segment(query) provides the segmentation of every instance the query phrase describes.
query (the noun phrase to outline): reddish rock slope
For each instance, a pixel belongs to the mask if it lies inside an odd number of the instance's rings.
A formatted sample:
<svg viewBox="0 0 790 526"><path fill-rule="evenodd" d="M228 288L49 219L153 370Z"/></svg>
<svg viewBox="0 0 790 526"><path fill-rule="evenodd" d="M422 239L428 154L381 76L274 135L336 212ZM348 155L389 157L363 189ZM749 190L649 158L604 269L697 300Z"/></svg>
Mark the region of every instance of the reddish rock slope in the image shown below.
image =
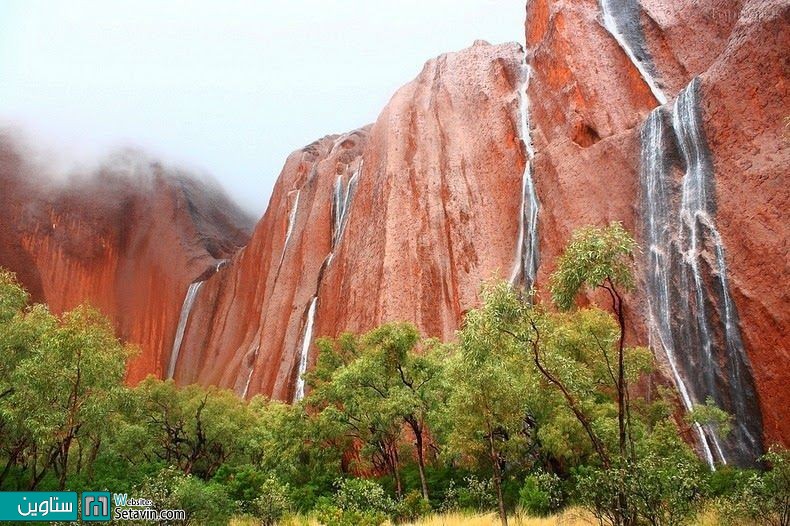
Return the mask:
<svg viewBox="0 0 790 526"><path fill-rule="evenodd" d="M295 397L305 334L333 336L344 330L361 331L391 320L414 320L427 335L451 338L463 312L475 305L481 283L495 275L508 276L514 257L524 153L518 137L518 88L522 81L522 53L517 43L494 46L480 41L470 48L429 61L415 80L398 91L373 126L344 136L329 136L288 157L266 214L257 227L250 244L226 268L202 286L179 355L176 379L180 382L202 381L233 387L241 394L265 393L286 400ZM339 177L344 185L357 173L356 186L339 244L331 241L337 233L333 193ZM316 352L308 339L306 359L312 364ZM313 318L309 308L317 294Z"/></svg>
<svg viewBox="0 0 790 526"><path fill-rule="evenodd" d="M757 396L750 404L751 426L759 429L762 412L766 442L790 443L790 425L784 415L790 401L787 341L787 291L775 285L788 280L787 225L782 213L790 204L790 187L787 183L788 156L786 129L788 22L789 8L784 2L673 2L646 0L642 5L616 0L605 2L532 0L528 5L526 33L533 73L529 89L532 106L532 135L536 153L532 168L542 206L539 221L541 260L539 285L552 269L552 262L574 228L587 223L602 224L611 220L622 220L627 227L642 234L646 219L641 186L640 131L649 112L667 98L663 117L670 130L667 158L674 174L673 194L668 208L680 206L680 183L685 165L672 126L673 98L699 74L698 98L703 147L710 158L715 194L710 202L722 241L727 269L725 281L740 316L739 328L747 358L743 391L756 384ZM713 247L707 245L697 255L704 267L710 267L705 302L712 325L725 317ZM643 295L632 300L632 317L638 330L632 341L647 341L647 301ZM635 62L606 26L602 3L614 8L621 16L622 38L630 43ZM694 354L702 351L694 346L678 350L690 364L698 362ZM726 364L716 374L719 385L730 382ZM736 414L731 396L724 393L720 402ZM687 374L692 385L703 372L691 367ZM658 90L652 90L642 68L651 74ZM705 390L690 386L702 399ZM724 385L735 393L742 386ZM722 350L719 361L729 360Z"/></svg>
<svg viewBox="0 0 790 526"><path fill-rule="evenodd" d="M720 444L710 430L698 430L709 455L746 463L769 442L790 443L787 330L788 226L784 211L790 208L786 111L790 8L785 1L661 0L529 0L526 21L526 56L531 70L526 98L519 93L527 76L518 44L492 46L483 42L429 61L417 77L397 92L373 125L342 135L328 136L288 156L266 213L245 248L233 254L244 238L235 214L223 217L224 202L199 203L196 192L161 176L148 176L145 185L84 183L75 190L48 193L13 175L10 149L3 150L1 183L14 205L0 212L18 227L0 229L0 260L17 270L34 293L63 309L87 297L112 314L122 334L146 349L129 373L133 380L150 371L164 376L172 359L177 383L221 384L245 396L261 393L289 401L303 392L299 376L315 360L314 338L368 329L388 320L413 320L426 335L452 338L464 312L476 305L481 282L494 276L509 277L519 254L539 254L535 281L542 294L554 261L577 227L621 220L645 248L638 262L642 284L629 303L630 344L652 344L670 380L680 378L681 398L700 403L708 394L737 417L735 437ZM539 205L536 252L517 240L532 228L520 225L524 174L530 175ZM661 207L652 209L656 180L662 188ZM109 196L82 207L88 191ZM190 304L182 306L188 285L197 278ZM525 115L532 141L521 142ZM691 244L691 231L700 231L700 243ZM25 195L43 195L30 207ZM666 303L657 293L667 284ZM697 201L693 189L706 189Z"/></svg>
<svg viewBox="0 0 790 526"><path fill-rule="evenodd" d="M62 312L82 303L91 303L111 318L121 338L140 346L141 353L129 366L128 380L135 383L149 374L161 375L166 365L185 291L190 282L216 265L217 260L229 257L248 240L249 220L217 189L176 172L171 172L134 154L126 154L112 159L94 173L58 184L41 175L40 168L27 162L20 149L9 137L0 137L0 193L3 203L0 213L0 264L16 272L35 300L48 303L54 312Z"/></svg>

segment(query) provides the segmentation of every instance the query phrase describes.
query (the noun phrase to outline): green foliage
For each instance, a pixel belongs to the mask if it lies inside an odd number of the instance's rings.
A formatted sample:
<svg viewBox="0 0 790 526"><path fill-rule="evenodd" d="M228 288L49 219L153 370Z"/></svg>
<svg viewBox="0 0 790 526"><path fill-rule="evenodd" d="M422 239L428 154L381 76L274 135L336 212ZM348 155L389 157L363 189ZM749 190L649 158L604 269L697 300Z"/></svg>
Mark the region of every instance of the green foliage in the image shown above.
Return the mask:
<svg viewBox="0 0 790 526"><path fill-rule="evenodd" d="M434 419L445 397L440 347L431 341L422 342L415 327L408 324L387 324L360 337L344 335L335 341L325 340L319 342L320 353L316 369L307 379L313 390L307 401L308 406L317 411L328 437L337 443L350 438L361 444L360 453L370 467L390 474L394 477L398 495L402 493L400 450L405 427L415 436L414 453L419 468L423 497L429 496L425 476L425 440L429 423Z"/></svg>
<svg viewBox="0 0 790 526"><path fill-rule="evenodd" d="M732 416L727 413L718 407L712 398L707 397L704 405L695 405L693 409L684 416L685 420L690 423L695 423L709 427L713 429L717 436L724 437L728 436L732 429Z"/></svg>
<svg viewBox="0 0 790 526"><path fill-rule="evenodd" d="M184 509L187 514L187 524L214 526L225 525L234 514L238 512L236 504L230 499L224 486L214 482L206 482L196 477L190 475L183 478L174 489L173 499L177 504L176 508Z"/></svg>
<svg viewBox="0 0 790 526"><path fill-rule="evenodd" d="M542 517L553 514L561 508L564 502L563 490L561 481L557 475L543 471L541 471L535 474L527 476L519 493L519 506L529 515Z"/></svg>
<svg viewBox="0 0 790 526"><path fill-rule="evenodd" d="M790 451L773 447L762 459L770 467L767 471L754 473L746 479L740 487L730 493L718 499L717 506L721 520L726 525L732 525L749 523L772 526L790 526Z"/></svg>
<svg viewBox="0 0 790 526"><path fill-rule="evenodd" d="M490 511L496 509L497 505L497 496L493 481L489 478L479 478L473 475L465 477L463 485L458 488L457 497L458 508L481 513Z"/></svg>
<svg viewBox="0 0 790 526"><path fill-rule="evenodd" d="M153 500L157 508L186 509L189 524L225 524L235 512L271 526L295 510L329 525L370 525L415 520L435 508L504 514L518 505L530 515L548 515L571 503L591 510L603 525L671 525L691 523L713 497L722 520L730 524L789 524L789 452L776 450L765 457L766 472L725 469L709 474L679 435L674 419L675 395L666 389L650 389L650 399L628 389L653 369L649 349L626 347L621 292L633 287L632 259L636 246L620 224L577 231L551 279L551 291L558 310L499 281L483 287L481 305L467 314L455 344L423 339L413 325L393 322L361 335L344 334L333 340L319 340L317 366L305 376L311 391L304 403L290 405L257 397L245 402L229 391L148 379L132 389L123 385L125 365L134 350L117 341L106 319L85 306L56 317L43 305L30 305L28 295L9 273L0 269L0 489L55 489L121 491ZM687 421L714 427L724 435L733 422L709 400L688 415ZM608 290L612 313L597 307L571 308L584 288Z"/></svg>
<svg viewBox="0 0 790 526"><path fill-rule="evenodd" d="M431 505L422 495L419 491L413 490L406 494L402 500L397 505L395 516L398 522L413 522L426 515L431 512Z"/></svg>
<svg viewBox="0 0 790 526"><path fill-rule="evenodd" d="M350 526L354 525L371 526L378 526L386 522L397 509L395 502L387 496L382 487L374 481L363 479L342 479L337 481L336 486L337 491L334 499L323 499L319 501L316 512L319 521L328 526Z"/></svg>
<svg viewBox="0 0 790 526"><path fill-rule="evenodd" d="M80 307L59 317L53 316L45 306L28 306L27 295L8 272L0 271L0 436L0 451L6 460L5 467L0 474L0 485L4 485L9 475L13 475L15 488L36 489L43 483L48 487L64 488L69 475L91 478L95 462L101 448L102 431L108 421L114 418L119 405L127 395L123 382L127 361L135 350L118 342L108 321L95 310L87 307Z"/></svg>
<svg viewBox="0 0 790 526"><path fill-rule="evenodd" d="M628 290L633 289L634 281L632 269L632 256L637 247L633 239L620 223L613 223L607 227L603 228L589 226L575 231L563 254L558 261L556 272L552 276L550 286L553 299L558 308L567 310L572 306L578 293L585 287L595 288L606 284Z"/></svg>
<svg viewBox="0 0 790 526"><path fill-rule="evenodd" d="M211 478L223 463L231 462L245 454L256 422L255 416L248 408L246 403L230 391L213 388L203 388L195 385L177 388L172 380L162 381L149 377L138 385L134 390L137 401L133 427L142 422L144 436L149 437L146 449L140 448L139 453L163 459L166 463L178 466L185 474L193 474L205 479Z"/></svg>
<svg viewBox="0 0 790 526"><path fill-rule="evenodd" d="M279 522L282 518L291 508L291 503L289 499L289 495L290 489L288 485L282 483L274 477L269 477L262 485L259 497L254 500L253 505L253 509L255 516L259 518L264 526L273 526Z"/></svg>

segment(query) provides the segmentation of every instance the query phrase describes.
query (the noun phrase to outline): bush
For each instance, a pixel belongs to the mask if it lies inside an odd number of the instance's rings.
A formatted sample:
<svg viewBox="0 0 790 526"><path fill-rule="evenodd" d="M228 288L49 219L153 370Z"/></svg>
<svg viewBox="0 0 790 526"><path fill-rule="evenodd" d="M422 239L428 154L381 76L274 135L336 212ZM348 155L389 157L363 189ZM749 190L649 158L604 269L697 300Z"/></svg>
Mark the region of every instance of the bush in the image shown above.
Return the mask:
<svg viewBox="0 0 790 526"><path fill-rule="evenodd" d="M354 525L367 526L377 526L386 522L397 509L395 502L387 496L383 488L377 483L371 480L356 478L342 479L336 482L337 491L333 499L320 498L316 510L318 520L327 526L350 526Z"/></svg>
<svg viewBox="0 0 790 526"><path fill-rule="evenodd" d="M252 506L255 516L261 520L263 526L274 526L291 508L291 503L288 496L289 492L289 486L282 483L274 477L270 477L261 485L261 493L259 497L254 500Z"/></svg>
<svg viewBox="0 0 790 526"><path fill-rule="evenodd" d="M393 500L387 496L383 488L377 483L371 480L359 478L352 478L350 479L343 479L336 483L337 493L335 497L335 501L339 508L346 511L370 511L379 512L389 516L395 509L395 504Z"/></svg>
<svg viewBox="0 0 790 526"><path fill-rule="evenodd" d="M421 492L414 490L406 494L404 498L397 505L396 517L399 522L413 522L431 512L431 507L429 502L423 498Z"/></svg>
<svg viewBox="0 0 790 526"><path fill-rule="evenodd" d="M231 500L225 488L214 482L205 482L198 478L191 476L186 476L176 488L174 494L177 504L176 508L184 509L187 514L189 524L197 524L209 526L218 525L226 525L231 517L238 511L235 502Z"/></svg>
<svg viewBox="0 0 790 526"><path fill-rule="evenodd" d="M497 498L492 479L479 479L472 474L464 479L466 486L458 489L458 504L460 508L480 512L486 512L496 509L497 505Z"/></svg>
<svg viewBox="0 0 790 526"><path fill-rule="evenodd" d="M721 521L726 525L735 525L750 521L760 525L781 526L790 526L790 451L773 449L761 459L770 467L768 471L751 475L740 490L717 500L717 506Z"/></svg>
<svg viewBox="0 0 790 526"><path fill-rule="evenodd" d="M560 509L564 501L560 478L555 475L545 472L541 472L527 477L519 493L519 503L522 509L529 515L542 517L550 515Z"/></svg>
<svg viewBox="0 0 790 526"><path fill-rule="evenodd" d="M267 473L258 469L251 465L247 465L233 466L224 465L218 469L216 475L211 479L223 485L232 499L241 503L244 512L252 512L252 502L261 495L262 487L267 481Z"/></svg>

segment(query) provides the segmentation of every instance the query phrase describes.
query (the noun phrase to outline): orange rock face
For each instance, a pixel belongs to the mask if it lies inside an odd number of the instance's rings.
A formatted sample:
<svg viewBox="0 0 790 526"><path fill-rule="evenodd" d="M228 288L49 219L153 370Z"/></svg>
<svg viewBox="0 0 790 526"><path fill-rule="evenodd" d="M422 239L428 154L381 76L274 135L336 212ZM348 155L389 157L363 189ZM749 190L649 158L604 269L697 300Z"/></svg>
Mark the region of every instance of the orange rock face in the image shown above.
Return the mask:
<svg viewBox="0 0 790 526"><path fill-rule="evenodd" d="M0 191L4 205L0 214L0 266L11 268L30 291L35 301L47 303L57 314L87 302L103 311L113 322L120 337L139 346L141 353L129 366L128 381L134 383L149 374L163 375L185 291L190 282L215 265L218 260L229 257L248 240L249 220L217 190L180 174L168 173L159 166L135 157L115 160L95 173L60 185L40 176L10 139L0 137Z"/></svg>
<svg viewBox="0 0 790 526"><path fill-rule="evenodd" d="M297 394L299 371L315 359L314 337L334 336L345 330L364 331L386 321L413 320L427 335L451 339L464 311L476 305L481 282L494 276L507 277L514 262L525 155L519 136L518 89L523 80L522 53L518 44L494 46L479 41L471 48L429 61L416 79L397 92L373 126L344 135L325 138L289 156L272 197L270 206L248 245L229 265L202 287L189 321L174 377L181 383L200 381L228 386L245 395L263 393L288 401ZM339 220L335 188L346 189L353 178L353 190L344 219Z"/></svg>
<svg viewBox="0 0 790 526"><path fill-rule="evenodd" d="M759 434L762 425L765 443L790 443L788 419L782 417L788 404L788 354L785 339L788 325L787 292L775 285L786 280L788 226L781 213L788 208L786 113L786 58L781 57L790 40L787 22L788 7L780 2L671 2L648 0L635 7L628 2L563 1L535 0L528 3L526 31L532 74L529 89L532 112L532 135L536 152L532 172L542 206L539 221L541 261L538 284L544 283L554 259L576 227L618 220L637 233L645 252L640 264L641 294L631 299L632 343L658 343L647 335L651 328L649 309L649 263L651 247L644 231L649 220L645 200L641 131L649 112L667 100L662 112L666 132L663 159L669 171L667 211L673 224L667 251L689 250L687 235L680 230L684 173L689 167L682 154L682 135L673 119L673 100L697 75L701 79L697 88L700 147L711 164L708 184L716 190L706 203L712 224L719 232L725 266L718 266L712 231L695 251L685 253L702 267L702 302L694 301L693 287L684 288L681 275L670 275L670 288L681 289L676 298L691 297L690 319L675 320L674 325L694 325L695 312L704 310L714 354L712 371L701 363L703 334L698 334L677 349L694 401L701 402L707 393L701 378L710 373L716 401L737 416L746 433ZM723 445L725 455L741 463L763 446L756 442ZM733 338L725 337L726 301L722 286L732 299ZM606 17L606 7L616 15L615 34ZM739 346L746 359L732 358ZM700 333L705 327L691 327L687 331ZM672 378L669 363L665 361L667 378ZM734 385L736 375L742 374L742 384Z"/></svg>

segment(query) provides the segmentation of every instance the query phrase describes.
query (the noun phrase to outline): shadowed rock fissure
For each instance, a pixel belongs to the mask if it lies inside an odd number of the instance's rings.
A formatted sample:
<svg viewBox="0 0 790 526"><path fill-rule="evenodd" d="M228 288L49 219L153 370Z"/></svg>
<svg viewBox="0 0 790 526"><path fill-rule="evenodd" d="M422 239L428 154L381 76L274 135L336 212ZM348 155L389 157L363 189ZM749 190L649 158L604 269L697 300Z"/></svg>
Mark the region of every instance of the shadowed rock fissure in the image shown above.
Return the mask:
<svg viewBox="0 0 790 526"><path fill-rule="evenodd" d="M761 414L749 363L742 341L736 307L730 295L723 243L715 224L715 184L712 161L702 127L699 100L699 80L695 78L679 95L674 105L669 129L665 110L660 107L651 113L642 129L641 177L643 222L647 247L646 283L648 291L651 345L665 355L686 410L709 399L733 416L733 431L728 437L721 437L713 426L695 427L704 456L711 467L716 463L743 465L751 465L763 452ZM672 149L678 149L684 175L679 189L671 182L672 169L677 162Z"/></svg>

